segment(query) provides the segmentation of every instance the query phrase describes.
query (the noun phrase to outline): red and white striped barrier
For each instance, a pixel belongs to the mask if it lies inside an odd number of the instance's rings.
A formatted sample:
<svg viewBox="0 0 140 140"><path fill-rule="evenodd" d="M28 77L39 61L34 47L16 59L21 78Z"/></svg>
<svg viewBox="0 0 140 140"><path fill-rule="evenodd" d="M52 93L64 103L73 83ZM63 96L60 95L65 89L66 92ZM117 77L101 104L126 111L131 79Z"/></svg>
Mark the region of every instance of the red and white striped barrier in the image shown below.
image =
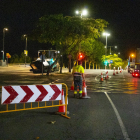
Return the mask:
<svg viewBox="0 0 140 140"><path fill-rule="evenodd" d="M62 86L61 84L58 84L54 85L31 85L15 86L2 86L2 95L1 104L9 104L22 103L35 102L46 101L61 100L61 96Z"/></svg>

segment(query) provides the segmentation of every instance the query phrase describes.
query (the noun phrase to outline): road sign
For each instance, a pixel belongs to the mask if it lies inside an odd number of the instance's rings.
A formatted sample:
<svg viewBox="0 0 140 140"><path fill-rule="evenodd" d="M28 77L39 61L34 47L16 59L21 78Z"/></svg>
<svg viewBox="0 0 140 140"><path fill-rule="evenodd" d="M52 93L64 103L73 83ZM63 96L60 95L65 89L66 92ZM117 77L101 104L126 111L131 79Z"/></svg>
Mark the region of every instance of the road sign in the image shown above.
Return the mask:
<svg viewBox="0 0 140 140"><path fill-rule="evenodd" d="M24 54L27 56L28 55L28 51L26 50L24 50Z"/></svg>
<svg viewBox="0 0 140 140"><path fill-rule="evenodd" d="M11 55L8 53L6 53L6 57L9 58L11 58Z"/></svg>
<svg viewBox="0 0 140 140"><path fill-rule="evenodd" d="M61 84L56 84L58 85L28 85L24 86L26 85L20 86L2 86L2 100L1 104L9 104L22 103L33 102L46 101L61 100L61 96L62 86Z"/></svg>
<svg viewBox="0 0 140 140"><path fill-rule="evenodd" d="M9 53L6 53L6 57L8 57Z"/></svg>
<svg viewBox="0 0 140 140"><path fill-rule="evenodd" d="M113 60L110 60L110 63L113 63Z"/></svg>

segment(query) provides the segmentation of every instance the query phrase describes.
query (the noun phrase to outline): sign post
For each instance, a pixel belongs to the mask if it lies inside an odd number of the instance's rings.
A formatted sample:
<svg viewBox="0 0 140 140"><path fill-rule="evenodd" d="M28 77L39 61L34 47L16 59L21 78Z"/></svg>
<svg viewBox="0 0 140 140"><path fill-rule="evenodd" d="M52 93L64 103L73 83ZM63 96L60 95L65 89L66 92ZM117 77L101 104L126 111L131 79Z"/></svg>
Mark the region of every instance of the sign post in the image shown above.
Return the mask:
<svg viewBox="0 0 140 140"><path fill-rule="evenodd" d="M11 55L8 53L6 53L7 63L7 68L8 66L8 58L11 58Z"/></svg>
<svg viewBox="0 0 140 140"><path fill-rule="evenodd" d="M43 74L43 61L44 55L47 53L44 52L42 52L42 76Z"/></svg>
<svg viewBox="0 0 140 140"><path fill-rule="evenodd" d="M24 50L25 58L25 68L26 66L26 57L28 53L28 51L26 50Z"/></svg>
<svg viewBox="0 0 140 140"><path fill-rule="evenodd" d="M71 61L72 55L68 55L69 61L69 72L71 72Z"/></svg>

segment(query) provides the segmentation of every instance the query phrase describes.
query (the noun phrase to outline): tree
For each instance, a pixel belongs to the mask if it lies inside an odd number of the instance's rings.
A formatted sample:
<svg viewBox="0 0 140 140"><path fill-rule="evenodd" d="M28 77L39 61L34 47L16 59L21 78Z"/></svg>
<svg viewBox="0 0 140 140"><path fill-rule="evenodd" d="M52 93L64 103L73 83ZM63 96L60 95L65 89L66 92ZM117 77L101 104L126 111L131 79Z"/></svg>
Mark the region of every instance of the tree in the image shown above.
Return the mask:
<svg viewBox="0 0 140 140"><path fill-rule="evenodd" d="M25 63L25 56L23 52L22 52L20 56L20 57L16 54L14 54L11 58L10 64L11 63ZM28 55L26 58L26 62L29 63L31 62L31 59Z"/></svg>
<svg viewBox="0 0 140 140"><path fill-rule="evenodd" d="M101 32L106 27L107 27L108 22L104 21L106 20L98 19L91 19L93 18L86 19L74 17L67 16L65 17L64 18L62 14L58 14L60 15L56 15L44 16L40 18L37 24L37 28L34 30L32 38L44 43L50 42L52 45L56 45L56 49L57 49L64 53L68 53L67 54L71 53L71 50L74 49L77 51L78 51L79 45L80 42L87 39L87 38L91 38L94 39L99 37Z"/></svg>
<svg viewBox="0 0 140 140"><path fill-rule="evenodd" d="M119 58L117 54L113 54L115 55L110 55L106 56L106 60L112 60L114 62L112 63L111 64L111 68L115 67L116 68L121 66L122 67L124 63L121 58ZM105 55L103 55L102 58L102 62L105 62Z"/></svg>
<svg viewBox="0 0 140 140"><path fill-rule="evenodd" d="M12 56L11 57L10 63L19 63L19 56L16 54L15 54Z"/></svg>
<svg viewBox="0 0 140 140"><path fill-rule="evenodd" d="M100 35L100 33L105 29L103 28L107 27L108 22L102 19L98 19L88 18L86 19L77 17L73 17L67 16L65 17L61 14L57 15L50 15L48 16L46 15L40 18L37 24L37 26L32 35L31 36L32 39L37 40L42 43L46 43L48 42L52 44L53 45L55 45L57 50L60 50L61 54L62 55L66 54L69 55L69 54L73 56L73 58L75 58L81 47L80 46L82 41L86 41L86 39L97 39Z"/></svg>
<svg viewBox="0 0 140 140"><path fill-rule="evenodd" d="M102 55L103 55L105 51L104 46L105 45L97 40L91 39L90 38L86 40L81 42L81 52L82 50L85 54L86 58L89 62L93 62L100 63L102 60Z"/></svg>

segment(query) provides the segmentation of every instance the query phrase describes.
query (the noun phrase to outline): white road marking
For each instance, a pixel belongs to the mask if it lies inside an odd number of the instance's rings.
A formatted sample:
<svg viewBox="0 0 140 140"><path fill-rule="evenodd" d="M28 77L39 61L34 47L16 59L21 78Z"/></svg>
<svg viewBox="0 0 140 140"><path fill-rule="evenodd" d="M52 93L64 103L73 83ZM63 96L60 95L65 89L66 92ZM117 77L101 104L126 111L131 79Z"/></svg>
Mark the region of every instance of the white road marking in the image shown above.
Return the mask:
<svg viewBox="0 0 140 140"><path fill-rule="evenodd" d="M111 99L107 93L108 92L104 92L112 106L118 120L120 126L125 140L130 140L130 139L127 132L125 127L119 114L119 113Z"/></svg>
<svg viewBox="0 0 140 140"><path fill-rule="evenodd" d="M100 75L98 75L95 77L95 81L97 81L97 77Z"/></svg>

